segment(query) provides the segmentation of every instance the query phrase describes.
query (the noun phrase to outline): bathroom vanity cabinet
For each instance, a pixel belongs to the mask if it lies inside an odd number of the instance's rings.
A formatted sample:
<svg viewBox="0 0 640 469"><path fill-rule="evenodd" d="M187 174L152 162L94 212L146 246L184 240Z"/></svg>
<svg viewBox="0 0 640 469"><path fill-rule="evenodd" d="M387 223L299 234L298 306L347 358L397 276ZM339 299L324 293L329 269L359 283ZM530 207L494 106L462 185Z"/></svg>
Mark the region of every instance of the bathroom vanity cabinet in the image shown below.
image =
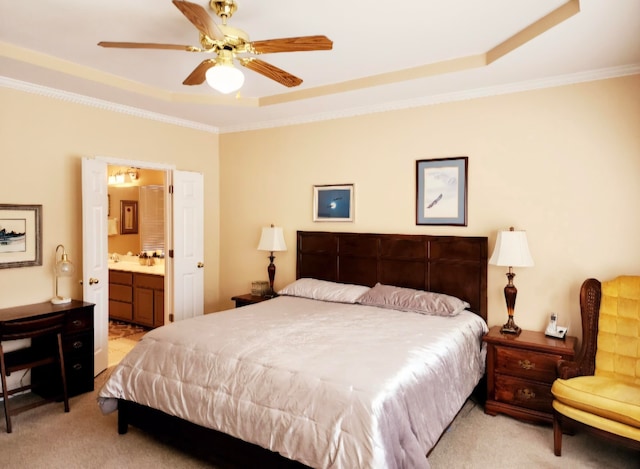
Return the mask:
<svg viewBox="0 0 640 469"><path fill-rule="evenodd" d="M164 276L160 275L115 270L109 269L109 318L154 328L164 325Z"/></svg>

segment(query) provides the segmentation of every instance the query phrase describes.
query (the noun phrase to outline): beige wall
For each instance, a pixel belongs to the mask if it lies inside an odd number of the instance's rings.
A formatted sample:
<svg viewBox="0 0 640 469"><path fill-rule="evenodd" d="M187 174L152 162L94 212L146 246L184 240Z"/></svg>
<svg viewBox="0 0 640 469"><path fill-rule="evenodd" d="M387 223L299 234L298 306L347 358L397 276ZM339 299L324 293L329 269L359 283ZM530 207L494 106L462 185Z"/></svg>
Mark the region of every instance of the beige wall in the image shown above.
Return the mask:
<svg viewBox="0 0 640 469"><path fill-rule="evenodd" d="M83 297L80 285L82 260L81 177L81 158L98 156L175 165L176 169L203 172L205 191L205 287L205 311L215 310L218 302L219 200L218 135L13 90L0 87L0 203L23 204L43 204L43 266L33 267L0 269L0 308L49 300L54 294L53 266L55 245L62 243L78 268L72 280L62 279L60 286L65 294L78 298Z"/></svg>
<svg viewBox="0 0 640 469"><path fill-rule="evenodd" d="M289 251L277 254L276 289L295 278L295 231L300 229L488 236L491 251L497 230L513 226L527 231L536 267L516 269L517 300L516 321L523 327L542 330L551 311L559 313L559 323L579 332L578 290L583 279L592 276L605 280L620 273L640 274L640 183L640 76L616 79L309 124L220 136L12 90L0 88L0 203L43 204L43 266L0 270L0 307L48 300L53 294L54 247L62 242L78 267L82 264L80 164L82 156L104 156L176 165L178 169L203 172L205 184L205 312L232 306L230 296L249 291L251 280L266 279L267 253L256 251L261 227L273 223L284 228ZM469 156L469 219L467 227L428 227L415 225L415 160L462 155ZM356 216L355 223L313 223L311 214L313 184L355 183ZM504 323L506 314L502 290L506 282L505 268L489 266L489 325ZM75 297L81 297L79 272L67 286Z"/></svg>
<svg viewBox="0 0 640 469"><path fill-rule="evenodd" d="M276 254L276 290L295 278L295 230L324 230L489 236L490 253L498 230L511 226L526 230L536 267L515 269L517 290L516 323L525 328L543 330L551 312L558 312L560 325L569 325L570 331L580 336L578 293L582 281L589 277L607 279L622 273L640 275L640 76L622 78L282 128L222 135L220 139L221 203L220 299L231 306L228 297L249 291L251 280L266 280L267 253L256 251L261 227L272 223L283 227L289 251ZM463 155L469 157L468 227L429 227L415 225L415 160ZM313 223L312 218L312 188L314 184L355 183L355 223ZM489 325L501 324L507 319L503 294L506 267L488 266Z"/></svg>

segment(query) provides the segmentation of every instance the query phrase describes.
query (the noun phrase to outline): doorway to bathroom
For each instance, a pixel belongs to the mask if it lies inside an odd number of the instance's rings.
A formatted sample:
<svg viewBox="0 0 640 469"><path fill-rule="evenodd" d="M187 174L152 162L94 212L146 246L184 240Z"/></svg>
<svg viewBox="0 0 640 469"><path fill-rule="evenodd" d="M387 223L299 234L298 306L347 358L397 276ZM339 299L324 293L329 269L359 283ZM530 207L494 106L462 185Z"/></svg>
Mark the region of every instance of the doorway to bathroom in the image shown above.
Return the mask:
<svg viewBox="0 0 640 469"><path fill-rule="evenodd" d="M110 222L108 186L109 176L108 167L112 166L159 171L163 173L165 190L164 207L164 239L166 255L164 259L164 290L162 310L165 322L203 315L204 267L204 227L203 174L178 170L170 166L145 162L99 157L82 159L83 280L83 299L94 304L94 375L98 374L108 367L109 268L108 234ZM126 202L120 206L131 208L130 212L125 211L117 223L120 230L129 233L136 228L137 204Z"/></svg>

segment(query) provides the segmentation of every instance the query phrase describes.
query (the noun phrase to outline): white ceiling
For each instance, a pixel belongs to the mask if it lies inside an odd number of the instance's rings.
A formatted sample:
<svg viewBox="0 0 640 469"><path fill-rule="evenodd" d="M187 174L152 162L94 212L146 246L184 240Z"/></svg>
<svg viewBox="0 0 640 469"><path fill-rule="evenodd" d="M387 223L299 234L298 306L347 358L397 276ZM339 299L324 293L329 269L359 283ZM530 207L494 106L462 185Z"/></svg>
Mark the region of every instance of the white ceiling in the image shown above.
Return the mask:
<svg viewBox="0 0 640 469"><path fill-rule="evenodd" d="M199 46L197 30L169 0L47 0L43 2L0 0L0 85L56 95L119 110L146 115L214 131L225 132L331 118L622 75L640 72L640 0L429 0L381 1L237 0L238 9L228 24L246 31L252 40L324 34L334 42L333 50L269 54L260 58L305 80L298 88L287 88L242 66L246 81L238 96L222 96L205 84L188 87L181 83L207 55L173 50L107 49L96 46L99 41L157 42ZM487 64L452 72L446 61L485 54L495 48L532 24L538 28L524 43ZM557 10L569 11L579 5L579 11L543 32L539 20ZM444 63L446 73L432 73L427 65ZM191 0L207 8L216 23L221 23L205 0Z"/></svg>

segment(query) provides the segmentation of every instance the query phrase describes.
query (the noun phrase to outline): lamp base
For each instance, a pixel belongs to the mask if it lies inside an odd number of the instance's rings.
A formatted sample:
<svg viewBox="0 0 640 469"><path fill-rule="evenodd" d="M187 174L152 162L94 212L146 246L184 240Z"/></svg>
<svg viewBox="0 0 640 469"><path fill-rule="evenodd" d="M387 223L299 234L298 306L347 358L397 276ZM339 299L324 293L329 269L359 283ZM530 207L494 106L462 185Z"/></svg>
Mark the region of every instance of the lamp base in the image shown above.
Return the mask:
<svg viewBox="0 0 640 469"><path fill-rule="evenodd" d="M71 298L65 297L55 296L57 297L52 298L51 301L52 304L56 304L57 305L62 304L66 304L71 302Z"/></svg>
<svg viewBox="0 0 640 469"><path fill-rule="evenodd" d="M521 328L515 324L514 319L513 321L513 316L509 316L507 323L505 323L502 327L500 332L504 334L512 334L516 335L520 334L521 330Z"/></svg>

